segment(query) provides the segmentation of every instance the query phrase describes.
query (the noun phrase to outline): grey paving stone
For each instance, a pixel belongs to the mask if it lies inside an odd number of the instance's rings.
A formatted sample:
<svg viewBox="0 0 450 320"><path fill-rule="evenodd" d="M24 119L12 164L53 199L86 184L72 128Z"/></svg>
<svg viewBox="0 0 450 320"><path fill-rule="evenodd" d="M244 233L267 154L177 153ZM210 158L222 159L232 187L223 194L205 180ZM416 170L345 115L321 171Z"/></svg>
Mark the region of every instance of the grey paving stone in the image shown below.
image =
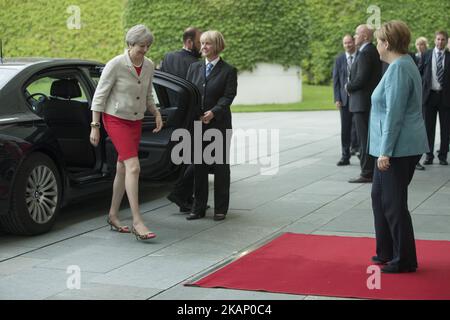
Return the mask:
<svg viewBox="0 0 450 320"><path fill-rule="evenodd" d="M417 209L437 209L435 208L442 209L447 209L447 211L450 211L450 199L449 195L445 193L441 193L437 192L420 205Z"/></svg>
<svg viewBox="0 0 450 320"><path fill-rule="evenodd" d="M450 216L428 215L413 215L412 218L415 232L422 233L437 233L435 234L444 233L450 233Z"/></svg>
<svg viewBox="0 0 450 320"><path fill-rule="evenodd" d="M162 291L160 289L144 288L103 284L93 283L87 283L82 285L80 289L68 289L55 295L45 298L48 300L146 300Z"/></svg>
<svg viewBox="0 0 450 320"><path fill-rule="evenodd" d="M130 237L130 243L129 247L120 247L100 246L94 244L73 250L72 252L67 252L39 266L47 268L66 270L67 266L72 265L78 265L83 272L106 272L111 271L149 254L154 251L150 242L144 244L138 243Z"/></svg>
<svg viewBox="0 0 450 320"><path fill-rule="evenodd" d="M450 216L450 212L449 208L440 208L428 209L424 209L420 207L419 207L410 212L412 213L410 214L417 215L435 215L446 216Z"/></svg>
<svg viewBox="0 0 450 320"><path fill-rule="evenodd" d="M42 300L54 295L67 289L67 281L72 274L66 273L67 269L61 270L55 270L35 267L23 272L0 278L0 300L6 300ZM95 275L87 272L82 272L80 277L81 287L87 281Z"/></svg>
<svg viewBox="0 0 450 320"><path fill-rule="evenodd" d="M288 194L281 198L279 199L284 200L294 200L302 203L313 204L317 204L323 206L333 201L338 199L340 197L337 195L318 194L310 193L305 193L300 190L296 190L296 191Z"/></svg>
<svg viewBox="0 0 450 320"><path fill-rule="evenodd" d="M200 257L198 254L179 254L175 255L151 255L132 262L122 267L103 275L98 276L91 280L92 283L100 283L116 285L130 286L143 288L166 289L186 280L187 278L208 268L218 262L216 258L211 258L205 254Z"/></svg>
<svg viewBox="0 0 450 320"><path fill-rule="evenodd" d="M23 257L16 257L2 262L0 265L0 276L8 276L19 273L26 272L33 268L33 267L44 263L48 260L40 259L35 259Z"/></svg>
<svg viewBox="0 0 450 320"><path fill-rule="evenodd" d="M34 249L30 247L28 247L15 245L13 241L9 241L9 242L0 244L0 263L2 262L1 261L9 259L13 257L19 256ZM3 239L8 239L9 235L5 235L1 237L3 241Z"/></svg>
<svg viewBox="0 0 450 320"><path fill-rule="evenodd" d="M373 221L372 212L368 210L362 210L352 209L341 215L335 218L328 223L320 227L320 230L335 231L353 232L357 232L370 233L374 228Z"/></svg>
<svg viewBox="0 0 450 320"><path fill-rule="evenodd" d="M342 182L338 181L330 181L324 179L324 180L316 182L300 189L295 192L303 192L307 194L328 195L337 195L341 196L346 194L358 188L358 185L348 183L346 184Z"/></svg>

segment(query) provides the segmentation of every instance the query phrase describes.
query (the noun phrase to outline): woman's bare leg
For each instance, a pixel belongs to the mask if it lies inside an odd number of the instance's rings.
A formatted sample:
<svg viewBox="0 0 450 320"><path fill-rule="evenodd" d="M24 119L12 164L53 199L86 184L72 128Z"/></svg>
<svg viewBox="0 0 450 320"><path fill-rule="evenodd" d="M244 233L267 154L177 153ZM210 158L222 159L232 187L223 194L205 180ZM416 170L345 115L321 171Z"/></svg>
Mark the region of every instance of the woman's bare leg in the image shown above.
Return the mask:
<svg viewBox="0 0 450 320"><path fill-rule="evenodd" d="M125 191L125 166L123 162L118 161L116 167L116 173L113 185L113 191L111 205L109 213L109 217L112 223L117 226L120 226L120 221L118 217L118 213L120 209L120 207Z"/></svg>
<svg viewBox="0 0 450 320"><path fill-rule="evenodd" d="M142 218L139 207L138 195L139 193L139 182L140 166L138 157L134 157L124 161L125 167L125 188L130 205L132 213L133 219L133 226L140 235L144 235L148 233L149 229L145 225Z"/></svg>

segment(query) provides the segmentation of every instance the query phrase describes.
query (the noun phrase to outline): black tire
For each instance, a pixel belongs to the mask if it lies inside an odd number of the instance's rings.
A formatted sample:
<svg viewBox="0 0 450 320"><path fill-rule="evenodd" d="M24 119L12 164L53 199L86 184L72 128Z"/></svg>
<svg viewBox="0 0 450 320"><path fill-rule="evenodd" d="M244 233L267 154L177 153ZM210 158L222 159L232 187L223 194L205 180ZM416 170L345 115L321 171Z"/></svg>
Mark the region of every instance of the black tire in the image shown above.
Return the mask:
<svg viewBox="0 0 450 320"><path fill-rule="evenodd" d="M9 233L20 235L35 235L47 232L53 227L56 218L59 212L62 198L62 191L61 178L58 170L53 161L47 155L40 153L34 153L27 157L19 168L15 178L11 196L11 205L8 215L0 216L0 222L4 230Z"/></svg>

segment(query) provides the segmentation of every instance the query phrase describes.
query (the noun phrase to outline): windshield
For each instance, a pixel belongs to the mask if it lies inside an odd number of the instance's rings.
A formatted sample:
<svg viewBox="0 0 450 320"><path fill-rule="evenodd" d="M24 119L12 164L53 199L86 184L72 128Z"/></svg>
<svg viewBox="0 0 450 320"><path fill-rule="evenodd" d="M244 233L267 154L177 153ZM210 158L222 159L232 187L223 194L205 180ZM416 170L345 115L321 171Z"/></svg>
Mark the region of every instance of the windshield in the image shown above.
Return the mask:
<svg viewBox="0 0 450 320"><path fill-rule="evenodd" d="M7 68L1 67L0 70L0 89L15 75L17 74L18 70L14 68Z"/></svg>

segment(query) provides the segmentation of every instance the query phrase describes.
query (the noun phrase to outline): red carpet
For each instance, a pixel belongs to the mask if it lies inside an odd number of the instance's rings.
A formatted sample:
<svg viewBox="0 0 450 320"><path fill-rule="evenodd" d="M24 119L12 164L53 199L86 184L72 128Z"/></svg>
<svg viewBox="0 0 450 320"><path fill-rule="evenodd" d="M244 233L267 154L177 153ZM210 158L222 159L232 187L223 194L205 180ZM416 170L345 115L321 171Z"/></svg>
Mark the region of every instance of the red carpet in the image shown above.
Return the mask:
<svg viewBox="0 0 450 320"><path fill-rule="evenodd" d="M196 282L188 285L210 288L223 288L236 289L305 295L318 295L322 296L379 299L422 299L444 300L450 299L450 241L436 241L416 240L419 268L416 273L388 274L380 273L381 277L379 282L381 289L368 289L367 283L369 278L373 279L373 271L367 274L367 269L371 264L370 259L375 253L375 239L365 238L309 235L302 234L286 233L275 239L269 243Z"/></svg>

